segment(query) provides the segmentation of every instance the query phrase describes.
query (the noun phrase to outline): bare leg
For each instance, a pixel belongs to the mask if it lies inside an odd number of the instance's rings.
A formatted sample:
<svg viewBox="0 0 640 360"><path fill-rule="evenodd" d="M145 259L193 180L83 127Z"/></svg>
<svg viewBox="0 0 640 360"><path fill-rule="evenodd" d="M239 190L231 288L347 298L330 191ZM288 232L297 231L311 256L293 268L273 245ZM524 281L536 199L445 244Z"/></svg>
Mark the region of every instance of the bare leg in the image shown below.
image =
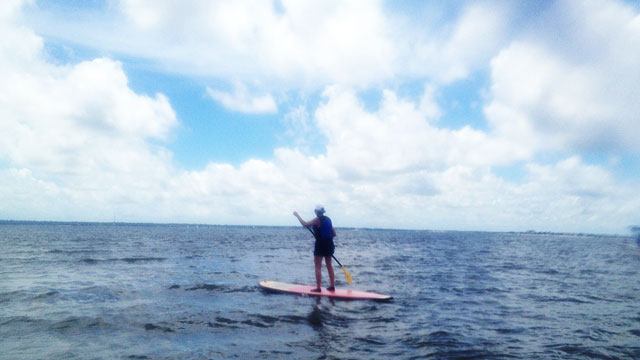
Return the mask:
<svg viewBox="0 0 640 360"><path fill-rule="evenodd" d="M330 282L330 287L333 288L334 288L335 283L335 279L334 270L332 265L332 261L331 256L328 256L324 257L327 269L329 274Z"/></svg>
<svg viewBox="0 0 640 360"><path fill-rule="evenodd" d="M317 289L319 292L321 285L321 271L322 257L320 256L314 256L315 270Z"/></svg>

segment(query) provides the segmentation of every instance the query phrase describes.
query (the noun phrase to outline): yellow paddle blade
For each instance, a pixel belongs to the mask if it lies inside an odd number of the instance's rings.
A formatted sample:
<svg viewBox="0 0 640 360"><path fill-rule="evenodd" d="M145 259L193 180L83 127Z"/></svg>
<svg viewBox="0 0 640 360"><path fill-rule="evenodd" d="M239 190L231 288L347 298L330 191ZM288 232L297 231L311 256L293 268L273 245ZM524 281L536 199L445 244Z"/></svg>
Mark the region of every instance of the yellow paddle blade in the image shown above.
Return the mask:
<svg viewBox="0 0 640 360"><path fill-rule="evenodd" d="M342 269L345 275L346 279L349 285L350 284L352 283L352 278L348 271L347 270L344 266L341 266Z"/></svg>

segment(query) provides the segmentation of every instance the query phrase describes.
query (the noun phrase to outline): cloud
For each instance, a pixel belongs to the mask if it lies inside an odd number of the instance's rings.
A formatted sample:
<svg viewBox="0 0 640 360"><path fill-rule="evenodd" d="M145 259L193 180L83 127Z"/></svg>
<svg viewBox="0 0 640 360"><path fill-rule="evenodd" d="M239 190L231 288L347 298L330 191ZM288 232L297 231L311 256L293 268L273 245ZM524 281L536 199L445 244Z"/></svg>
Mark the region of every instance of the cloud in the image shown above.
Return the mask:
<svg viewBox="0 0 640 360"><path fill-rule="evenodd" d="M327 155L337 168L354 176L388 175L424 169L437 169L454 164L474 166L488 166L505 164L523 157L520 153L512 150L511 143L503 139L490 137L487 133L466 126L458 130L439 128L435 123L440 113L438 106L433 100L433 87L426 86L418 104L406 99L399 98L393 91L384 90L379 110L369 113L353 91L338 86L328 87L324 94L327 101L318 108L315 114L320 131L328 138Z"/></svg>
<svg viewBox="0 0 640 360"><path fill-rule="evenodd" d="M483 1L484 2L470 2L463 7L458 16L450 20L445 25L427 31L423 28L405 28L398 34L406 38L397 39L397 50L402 54L397 64L396 76L408 74L415 76L425 76L438 83L446 84L458 80L466 78L469 74L484 67L487 61L504 43L507 39L508 30L512 26L509 19L512 11L509 7Z"/></svg>
<svg viewBox="0 0 640 360"><path fill-rule="evenodd" d="M244 1L225 2L192 0L179 2L140 0L121 0L91 19L101 18L98 26L93 22L63 22L55 13L33 10L38 21L33 24L42 33L90 47L100 44L101 49L147 59L168 71L191 75L212 77L223 81L248 83L256 80L270 92L294 89L321 89L328 84L339 84L360 89L381 84L398 78L427 77L438 83L447 83L464 78L477 69L485 67L486 61L505 42L510 24L510 9L503 4L499 6L489 2L471 2L440 22L407 21L406 15L389 11L383 1Z"/></svg>
<svg viewBox="0 0 640 360"><path fill-rule="evenodd" d="M281 121L285 125L286 130L283 136L295 147L303 149L307 153L312 153L312 148L324 148L324 138L317 135L317 130L312 121L311 116L306 105L299 105L291 109L284 115Z"/></svg>
<svg viewBox="0 0 640 360"><path fill-rule="evenodd" d="M498 134L521 141L530 147L530 151L570 149L577 151L640 151L640 146L635 135L640 129L636 114L640 113L640 81L640 69L637 65L640 61L640 28L637 24L640 17L629 8L614 2L593 1L576 3L559 2L558 10L562 16L575 20L556 22L561 29L556 29L571 47L571 54L559 49L552 39L519 40L504 49L491 61L492 81L490 96L492 100L485 108L487 118ZM571 24L564 28L562 24Z"/></svg>
<svg viewBox="0 0 640 360"><path fill-rule="evenodd" d="M622 228L625 222L634 222L628 209L640 207L639 196L631 187L616 182L611 173L603 167L584 164L579 157L571 157L552 165L539 165L526 149L518 150L517 139L509 140L491 133L465 128L453 130L439 128L420 104L431 90L426 86L424 96L415 102L400 98L390 90L385 91L379 109L367 111L353 91L334 85L324 92L325 99L314 115L318 128L328 139L326 155L312 159L326 175L325 181L309 185L310 189L327 189L336 195L331 198L333 204L343 204L379 226L391 226L427 227L430 222L459 229L505 229L503 227L549 229L557 231L598 232L605 223ZM521 184L508 182L493 173L492 167L524 160L530 161L526 167L527 177ZM298 154L300 167L306 169L303 156ZM614 208L620 204L624 210Z"/></svg>
<svg viewBox="0 0 640 360"><path fill-rule="evenodd" d="M375 78L389 75L393 51L389 40L385 38L385 17L378 1L332 2L319 3L294 1L245 1L223 2L200 1L166 2L121 0L116 5L120 12L121 31L114 36L127 37L115 50L152 59L184 73L223 77L232 76L243 81L259 79L264 83L275 81L279 84L319 83L327 80L349 83L370 82L373 74L378 74ZM188 54L199 54L195 59Z"/></svg>
<svg viewBox="0 0 640 360"><path fill-rule="evenodd" d="M8 25L11 21L2 24L1 43L9 45L0 49L0 76L4 79L0 84L0 157L7 168L3 172L6 181L15 183L6 187L16 191L4 202L20 209L25 205L17 205L21 194L43 191L43 196L33 196L35 213L74 218L80 216L86 219L104 218L104 208L116 203L144 203L162 192L162 186L154 180L168 176L172 171L171 153L163 147L151 144L150 140L164 141L177 124L176 116L166 97L160 94L151 97L134 93L129 87L121 63L107 58L101 58L72 65L58 66L47 62L42 40L25 27ZM14 19L20 15L16 13L8 17ZM63 211L61 204L67 204L68 208Z"/></svg>
<svg viewBox="0 0 640 360"><path fill-rule="evenodd" d="M291 210L310 210L316 202L326 203L339 226L403 227L475 230L538 230L620 232L640 210L636 184L621 183L606 167L587 163L574 153L583 148L638 149L630 140L637 131L637 84L636 55L621 42L636 44L637 16L627 8L613 5L596 17L597 3L560 3L598 24L600 30L587 32L579 51L602 53L594 61L582 60L558 49L549 38L521 37L502 47L507 12L493 12L491 3L469 3L454 20L424 31L393 30L398 19L389 19L378 2L336 2L329 5L286 1L278 8L270 2L195 2L183 3L121 2L124 28L120 50L153 59L166 65L181 64L182 70L222 77L233 86L230 93L208 88L209 95L231 109L246 112L278 111L267 79L275 79L302 92L309 86L325 89L317 106L295 104L285 119L296 134L323 139L309 152L307 142L277 148L270 159L251 159L239 165L212 162L200 170L187 171L174 163L168 144L179 122L168 98L162 94L144 95L132 91L121 62L105 57L63 65L51 64L43 52L43 40L19 22L18 6L0 8L0 72L4 81L0 85L0 211L13 217L71 220L116 220L292 225ZM447 110L438 103L438 93L449 84L489 65L492 74L485 110L489 131L464 127L452 130L438 124ZM408 78L424 85L421 95L406 97L394 86L381 86L385 79ZM370 84L386 88L376 109L364 105L357 93ZM525 175L520 183L509 182L495 174L494 166L519 164ZM538 154L553 150L565 153L559 161L541 161ZM576 35L587 26L578 21L563 34ZM621 34L612 41L596 41L599 34ZM409 39L396 38L405 32Z"/></svg>
<svg viewBox="0 0 640 360"><path fill-rule="evenodd" d="M0 171L0 198L3 200L0 203L0 213L7 214L11 214L13 219L51 219L53 214L61 213L65 212L63 204L67 203L67 198L61 189L54 183L35 178L30 170L25 168L19 169L12 168L8 169L2 168Z"/></svg>
<svg viewBox="0 0 640 360"><path fill-rule="evenodd" d="M268 94L255 96L251 95L245 85L241 83L236 83L233 92L229 93L213 89L207 88L207 92L211 98L223 104L228 109L245 113L272 113L277 112L278 107L272 96Z"/></svg>
<svg viewBox="0 0 640 360"><path fill-rule="evenodd" d="M149 138L165 139L170 131L177 123L175 115L165 96L159 94L154 98L135 94L128 88L126 78L119 63L108 59L97 59L67 67L57 67L42 63L31 69L4 69L6 81L0 86L3 139L0 153L12 162L32 167L43 171L84 174L108 166L115 171L127 172L134 168L143 168L157 156L144 142ZM130 153L137 154L133 158Z"/></svg>
<svg viewBox="0 0 640 360"><path fill-rule="evenodd" d="M611 175L601 168L593 165L584 165L579 157L574 156L567 159L560 161L553 166L532 164L528 166L529 176L543 186L550 185L549 189L555 189L560 193L572 196L583 196L593 198L600 198L613 192L613 189L616 185Z"/></svg>
<svg viewBox="0 0 640 360"><path fill-rule="evenodd" d="M616 224L619 229L623 229L625 223L630 224L634 222L635 215L640 208L640 196L633 186L629 186L616 182L611 174L606 170L599 166L584 164L580 157L574 156L550 165L531 164L527 166L528 176L528 182L519 188L531 214L531 219L538 223L540 227L552 225L559 229L563 227L579 232L597 232L596 228L605 224ZM602 224L597 226L593 224Z"/></svg>
<svg viewBox="0 0 640 360"><path fill-rule="evenodd" d="M454 166L434 175L439 193L431 198L424 217L440 223L455 225L459 229L477 229L480 223L484 229L502 229L509 227L522 230L529 229L565 232L620 233L625 226L634 222L635 213L640 209L640 197L634 187L621 184L615 181L607 170L599 166L587 165L579 157L571 157L552 164L529 163L526 167L527 176L524 182L520 184L508 182L494 175L490 169Z"/></svg>

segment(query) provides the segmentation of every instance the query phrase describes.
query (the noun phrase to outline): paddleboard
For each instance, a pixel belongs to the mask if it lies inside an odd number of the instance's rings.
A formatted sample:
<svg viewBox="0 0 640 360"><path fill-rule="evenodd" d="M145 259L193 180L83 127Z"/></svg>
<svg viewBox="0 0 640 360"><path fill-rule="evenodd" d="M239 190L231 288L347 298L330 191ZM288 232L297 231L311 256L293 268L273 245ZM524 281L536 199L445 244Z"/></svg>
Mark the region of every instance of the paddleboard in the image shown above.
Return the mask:
<svg viewBox="0 0 640 360"><path fill-rule="evenodd" d="M316 292L310 291L315 288L315 286L292 284L273 281L260 281L259 285L266 290L298 294L303 294L315 296L321 296L344 299L350 299L354 300L359 299L382 300L388 300L392 298L391 296L377 293L346 289L337 288L331 292L324 287L321 287L321 292Z"/></svg>

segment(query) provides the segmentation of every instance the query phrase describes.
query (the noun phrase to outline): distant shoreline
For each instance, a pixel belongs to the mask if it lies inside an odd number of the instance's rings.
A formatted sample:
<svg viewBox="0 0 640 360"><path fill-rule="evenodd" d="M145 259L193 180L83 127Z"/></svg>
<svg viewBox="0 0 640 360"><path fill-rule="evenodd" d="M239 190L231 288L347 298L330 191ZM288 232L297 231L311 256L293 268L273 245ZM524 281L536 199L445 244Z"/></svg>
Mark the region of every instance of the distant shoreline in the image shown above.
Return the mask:
<svg viewBox="0 0 640 360"><path fill-rule="evenodd" d="M27 220L0 220L0 226L5 225L58 225L81 226L101 225L104 226L161 226L214 227L241 228L299 228L299 226L293 225L289 226L285 225L236 225L214 224L184 223L164 223L142 222L109 222L71 221L49 221ZM509 231L455 230L404 229L378 228L335 227L338 229L346 230L369 231L396 231L419 232L441 233L445 232L472 233L497 233L508 234L562 236L575 237L600 237L623 238L636 238L640 235L601 234L540 231L531 230L525 231Z"/></svg>

